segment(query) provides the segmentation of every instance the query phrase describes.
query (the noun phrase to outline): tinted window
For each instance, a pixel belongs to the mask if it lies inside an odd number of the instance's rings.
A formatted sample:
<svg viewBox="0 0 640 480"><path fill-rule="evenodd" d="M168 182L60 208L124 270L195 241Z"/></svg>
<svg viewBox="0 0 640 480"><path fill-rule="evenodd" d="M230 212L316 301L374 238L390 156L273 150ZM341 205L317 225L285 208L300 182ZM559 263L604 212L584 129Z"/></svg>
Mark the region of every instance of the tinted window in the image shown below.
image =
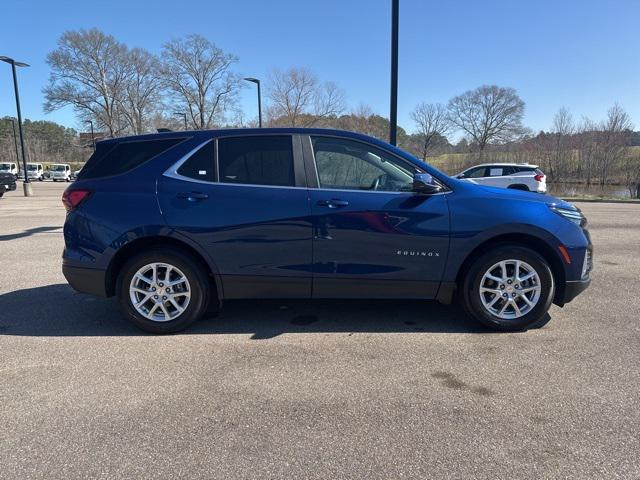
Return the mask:
<svg viewBox="0 0 640 480"><path fill-rule="evenodd" d="M266 136L248 136L228 138L223 138L218 141L218 153L219 181L225 183L283 186L295 186L292 141L291 136Z"/></svg>
<svg viewBox="0 0 640 480"><path fill-rule="evenodd" d="M502 175L504 176L508 176L512 175L518 171L518 169L514 167L503 167L503 171Z"/></svg>
<svg viewBox="0 0 640 480"><path fill-rule="evenodd" d="M413 181L413 174L416 169L409 164L403 162L393 156L367 144L343 139L323 137L312 137L313 146L319 183L321 188L387 191L410 191Z"/></svg>
<svg viewBox="0 0 640 480"><path fill-rule="evenodd" d="M477 167L479 168L472 169L468 171L464 174L464 178L478 178L485 177L486 167Z"/></svg>
<svg viewBox="0 0 640 480"><path fill-rule="evenodd" d="M140 165L172 147L183 140L182 138L173 138L169 139L138 141L126 141L118 143L97 144L96 151L89 159L79 175L78 179L83 179L115 175L126 172Z"/></svg>
<svg viewBox="0 0 640 480"><path fill-rule="evenodd" d="M215 142L209 141L190 156L188 160L183 163L177 171L178 174L198 180L211 181L215 181L214 160Z"/></svg>

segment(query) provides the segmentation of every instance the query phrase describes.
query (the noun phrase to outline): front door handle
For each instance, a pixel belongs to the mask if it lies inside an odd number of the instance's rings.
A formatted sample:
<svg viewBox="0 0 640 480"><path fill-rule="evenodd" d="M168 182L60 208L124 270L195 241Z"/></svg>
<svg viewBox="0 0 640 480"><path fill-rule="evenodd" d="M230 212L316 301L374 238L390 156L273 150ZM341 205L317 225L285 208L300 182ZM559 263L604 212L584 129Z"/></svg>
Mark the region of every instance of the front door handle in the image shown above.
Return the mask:
<svg viewBox="0 0 640 480"><path fill-rule="evenodd" d="M209 198L208 194L203 193L199 192L181 192L177 194L178 199L179 198L185 199L190 202L194 202L204 200Z"/></svg>
<svg viewBox="0 0 640 480"><path fill-rule="evenodd" d="M317 203L318 206L325 206L332 209L338 208L345 207L349 205L349 202L347 201L342 200L338 199L332 199L330 200L319 200Z"/></svg>

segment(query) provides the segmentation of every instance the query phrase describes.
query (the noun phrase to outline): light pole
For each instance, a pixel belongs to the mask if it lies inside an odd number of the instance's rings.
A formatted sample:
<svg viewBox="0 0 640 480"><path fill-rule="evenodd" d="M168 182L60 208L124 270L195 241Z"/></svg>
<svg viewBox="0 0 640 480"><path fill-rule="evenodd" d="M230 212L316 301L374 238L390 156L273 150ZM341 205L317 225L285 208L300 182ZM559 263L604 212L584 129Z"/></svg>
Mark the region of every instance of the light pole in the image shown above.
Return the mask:
<svg viewBox="0 0 640 480"><path fill-rule="evenodd" d="M243 79L247 81L257 84L258 108L259 128L262 128L262 119L261 98L261 93L260 80L255 78L249 77Z"/></svg>
<svg viewBox="0 0 640 480"><path fill-rule="evenodd" d="M392 22L391 45L391 74L390 97L390 143L395 146L397 143L397 106L398 84L398 38L399 16L399 0L392 0Z"/></svg>
<svg viewBox="0 0 640 480"><path fill-rule="evenodd" d="M182 116L184 121L184 130L186 131L188 127L187 126L187 116L185 112L174 112L174 115L178 116Z"/></svg>
<svg viewBox="0 0 640 480"><path fill-rule="evenodd" d="M0 60L10 64L12 66L12 70L14 86L17 113L18 127L20 138L22 158L23 162L24 178L23 186L24 196L32 196L33 194L30 182L29 181L27 171L25 149L20 106L18 86L17 80L16 67L28 67L29 65L25 63L16 61L10 57L0 56Z"/></svg>
<svg viewBox="0 0 640 480"><path fill-rule="evenodd" d="M17 138L15 122L12 118L11 120L13 131L13 135L15 148L16 156L16 162L19 166L20 160L20 155L19 157Z"/></svg>
<svg viewBox="0 0 640 480"><path fill-rule="evenodd" d="M90 124L91 132L91 136L93 148L93 149L95 153L96 148L94 130L93 121L91 120L86 120L85 123L89 123Z"/></svg>

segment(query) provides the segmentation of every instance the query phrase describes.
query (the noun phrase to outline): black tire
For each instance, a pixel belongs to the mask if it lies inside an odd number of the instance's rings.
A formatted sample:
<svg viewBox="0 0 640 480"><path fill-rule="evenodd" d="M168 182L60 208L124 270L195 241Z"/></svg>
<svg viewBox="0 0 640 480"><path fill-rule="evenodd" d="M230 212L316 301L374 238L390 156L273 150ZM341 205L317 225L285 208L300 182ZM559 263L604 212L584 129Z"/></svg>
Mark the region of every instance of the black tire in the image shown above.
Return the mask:
<svg viewBox="0 0 640 480"><path fill-rule="evenodd" d="M521 331L533 326L542 321L552 303L555 291L555 284L552 272L546 260L536 252L523 246L505 244L497 246L476 260L468 270L463 281L462 298L465 309L467 313L489 328L500 331ZM510 259L524 261L532 267L538 275L542 287L539 299L533 308L523 316L513 319L503 319L493 314L483 306L480 296L480 284L485 273L492 266L501 261Z"/></svg>
<svg viewBox="0 0 640 480"><path fill-rule="evenodd" d="M130 259L122 268L117 280L116 290L121 310L128 319L141 329L151 333L162 334L173 333L183 330L203 316L209 303L210 287L208 276L198 261L191 256L178 250L169 248L154 248ZM132 278L139 269L154 262L167 263L181 270L188 279L191 289L191 297L185 311L173 320L161 322L150 320L139 313L132 304L129 292L129 288Z"/></svg>
<svg viewBox="0 0 640 480"><path fill-rule="evenodd" d="M530 191L530 190L527 185L521 184L513 184L507 187L509 189L514 189L524 191Z"/></svg>

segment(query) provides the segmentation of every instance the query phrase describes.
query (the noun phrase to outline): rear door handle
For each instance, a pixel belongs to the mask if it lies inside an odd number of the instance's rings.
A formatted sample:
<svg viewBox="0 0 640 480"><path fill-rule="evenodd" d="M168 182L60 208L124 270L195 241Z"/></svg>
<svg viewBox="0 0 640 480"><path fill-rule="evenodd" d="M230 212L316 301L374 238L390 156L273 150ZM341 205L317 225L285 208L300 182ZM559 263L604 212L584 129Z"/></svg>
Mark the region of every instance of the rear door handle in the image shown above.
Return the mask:
<svg viewBox="0 0 640 480"><path fill-rule="evenodd" d="M194 202L204 200L209 198L208 194L203 193L199 192L181 192L177 194L177 198L182 198L188 200L186 201Z"/></svg>
<svg viewBox="0 0 640 480"><path fill-rule="evenodd" d="M319 200L317 203L318 206L325 206L332 209L338 208L345 207L349 205L349 202L347 201L342 200L338 199L332 199L330 200Z"/></svg>

